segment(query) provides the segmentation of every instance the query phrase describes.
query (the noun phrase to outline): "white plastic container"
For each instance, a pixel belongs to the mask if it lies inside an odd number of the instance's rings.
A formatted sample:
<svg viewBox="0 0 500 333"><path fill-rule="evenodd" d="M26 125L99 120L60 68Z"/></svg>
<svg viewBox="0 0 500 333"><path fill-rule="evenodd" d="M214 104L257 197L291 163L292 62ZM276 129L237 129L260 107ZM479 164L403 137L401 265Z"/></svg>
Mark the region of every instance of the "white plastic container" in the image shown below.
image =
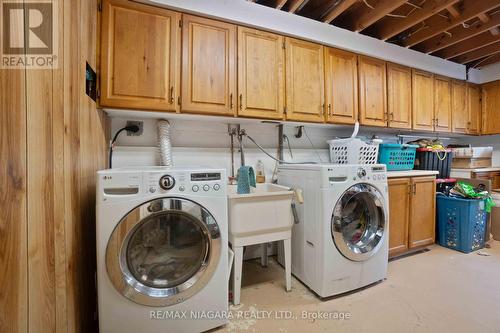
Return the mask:
<svg viewBox="0 0 500 333"><path fill-rule="evenodd" d="M383 141L379 139L375 139L367 143L360 139L356 138L348 138L346 139L336 139L327 141L330 147L330 162L334 164L377 164L379 144Z"/></svg>
<svg viewBox="0 0 500 333"><path fill-rule="evenodd" d="M268 183L257 184L257 188L251 188L251 193L247 194L237 194L237 185L232 185L228 186L229 234L233 237L242 237L253 236L275 232L290 231L293 225L293 217L291 209L291 204L293 196L293 192L286 187Z"/></svg>

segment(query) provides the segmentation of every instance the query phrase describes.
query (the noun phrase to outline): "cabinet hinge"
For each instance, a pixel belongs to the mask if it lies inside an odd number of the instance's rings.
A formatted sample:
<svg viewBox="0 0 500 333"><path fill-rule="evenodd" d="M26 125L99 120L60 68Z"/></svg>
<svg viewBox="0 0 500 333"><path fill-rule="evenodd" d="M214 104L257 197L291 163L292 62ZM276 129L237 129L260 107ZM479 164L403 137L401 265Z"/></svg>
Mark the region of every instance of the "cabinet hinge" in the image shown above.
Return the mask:
<svg viewBox="0 0 500 333"><path fill-rule="evenodd" d="M286 45L285 41L283 41L282 46L283 49L286 49Z"/></svg>
<svg viewBox="0 0 500 333"><path fill-rule="evenodd" d="M102 12L102 3L100 0L97 4L97 10L100 12Z"/></svg>
<svg viewBox="0 0 500 333"><path fill-rule="evenodd" d="M99 89L96 91L97 99L100 99L101 95L101 93Z"/></svg>
<svg viewBox="0 0 500 333"><path fill-rule="evenodd" d="M283 112L286 116L287 113L287 108L285 105Z"/></svg>

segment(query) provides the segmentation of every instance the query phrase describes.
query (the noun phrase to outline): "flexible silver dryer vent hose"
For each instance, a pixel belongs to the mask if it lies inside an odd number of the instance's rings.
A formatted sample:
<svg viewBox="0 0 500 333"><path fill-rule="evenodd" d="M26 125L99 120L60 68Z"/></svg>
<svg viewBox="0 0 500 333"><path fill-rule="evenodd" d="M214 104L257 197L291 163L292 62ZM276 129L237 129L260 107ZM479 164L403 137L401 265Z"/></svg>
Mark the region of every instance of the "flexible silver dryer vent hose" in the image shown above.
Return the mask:
<svg viewBox="0 0 500 333"><path fill-rule="evenodd" d="M160 156L160 164L163 166L169 166L169 167L173 166L172 151L170 132L170 125L169 121L162 119L158 120L158 141Z"/></svg>

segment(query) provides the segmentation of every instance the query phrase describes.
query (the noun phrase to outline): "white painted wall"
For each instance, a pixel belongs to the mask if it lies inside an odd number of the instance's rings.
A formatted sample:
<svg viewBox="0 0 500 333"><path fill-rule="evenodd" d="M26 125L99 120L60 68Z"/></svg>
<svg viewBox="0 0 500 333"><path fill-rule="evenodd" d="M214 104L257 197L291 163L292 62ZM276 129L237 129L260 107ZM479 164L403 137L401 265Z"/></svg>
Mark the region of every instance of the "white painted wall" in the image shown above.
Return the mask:
<svg viewBox="0 0 500 333"><path fill-rule="evenodd" d="M479 70L474 69L470 70L469 75L470 81L481 84L493 81L500 80L500 63L496 63L489 65L485 66Z"/></svg>
<svg viewBox="0 0 500 333"><path fill-rule="evenodd" d="M367 36L283 11L249 2L245 0L139 0L142 2L177 10L246 25L308 40L374 57L439 74L463 80L465 79L465 66L433 56L428 55Z"/></svg>

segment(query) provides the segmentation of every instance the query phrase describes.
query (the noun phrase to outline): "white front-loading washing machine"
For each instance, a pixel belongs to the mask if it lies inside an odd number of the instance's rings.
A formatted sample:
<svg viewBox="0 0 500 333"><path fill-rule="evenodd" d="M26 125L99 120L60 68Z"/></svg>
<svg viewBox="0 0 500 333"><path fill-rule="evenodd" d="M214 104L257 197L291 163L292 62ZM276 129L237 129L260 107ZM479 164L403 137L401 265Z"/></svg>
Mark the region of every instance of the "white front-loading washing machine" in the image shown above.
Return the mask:
<svg viewBox="0 0 500 333"><path fill-rule="evenodd" d="M296 205L299 218L292 231L292 273L321 297L328 297L355 290L386 278L388 259L388 192L385 165L359 165L309 164L307 165L280 165L278 173L278 182L283 185L302 190L304 203Z"/></svg>
<svg viewBox="0 0 500 333"><path fill-rule="evenodd" d="M97 175L97 266L99 321L100 333L202 332L227 323L228 300L227 207L226 178L224 170L179 169L160 167L147 167L139 169L115 169L99 171Z"/></svg>

